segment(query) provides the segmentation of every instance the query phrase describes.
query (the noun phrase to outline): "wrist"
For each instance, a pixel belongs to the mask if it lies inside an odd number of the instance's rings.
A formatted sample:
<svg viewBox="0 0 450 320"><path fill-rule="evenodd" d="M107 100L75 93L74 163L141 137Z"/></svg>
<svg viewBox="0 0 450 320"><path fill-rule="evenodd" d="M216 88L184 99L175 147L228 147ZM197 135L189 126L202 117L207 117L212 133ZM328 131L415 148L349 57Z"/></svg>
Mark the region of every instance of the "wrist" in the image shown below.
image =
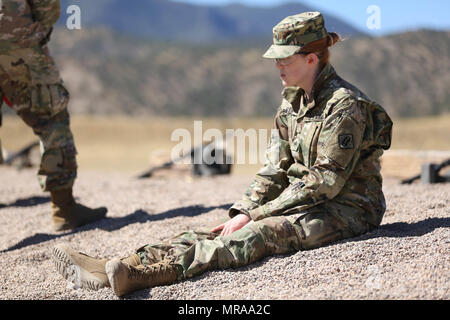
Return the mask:
<svg viewBox="0 0 450 320"><path fill-rule="evenodd" d="M250 210L248 214L251 220L256 221L264 218L265 216L264 210L264 206L265 205L261 206L252 210Z"/></svg>

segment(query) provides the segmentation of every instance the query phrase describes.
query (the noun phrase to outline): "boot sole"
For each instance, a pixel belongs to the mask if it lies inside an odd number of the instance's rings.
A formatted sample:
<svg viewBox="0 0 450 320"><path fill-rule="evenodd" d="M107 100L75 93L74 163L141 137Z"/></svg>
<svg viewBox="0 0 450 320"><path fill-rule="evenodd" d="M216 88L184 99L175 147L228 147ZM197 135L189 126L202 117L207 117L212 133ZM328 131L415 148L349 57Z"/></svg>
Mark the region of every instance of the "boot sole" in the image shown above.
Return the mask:
<svg viewBox="0 0 450 320"><path fill-rule="evenodd" d="M52 259L57 270L66 280L73 284L73 289L84 288L96 291L107 286L104 283L96 279L93 275L76 264L72 259L69 254L65 253L64 248L57 246L53 248Z"/></svg>

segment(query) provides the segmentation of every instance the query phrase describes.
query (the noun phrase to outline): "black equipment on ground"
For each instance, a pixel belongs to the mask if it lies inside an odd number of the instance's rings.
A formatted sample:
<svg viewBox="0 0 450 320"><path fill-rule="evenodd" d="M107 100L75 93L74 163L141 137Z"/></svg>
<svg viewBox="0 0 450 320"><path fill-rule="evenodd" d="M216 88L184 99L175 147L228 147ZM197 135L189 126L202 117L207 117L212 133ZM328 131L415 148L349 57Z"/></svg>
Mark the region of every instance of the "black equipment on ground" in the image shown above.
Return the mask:
<svg viewBox="0 0 450 320"><path fill-rule="evenodd" d="M225 149L216 146L214 142L206 143L201 147L194 147L188 152L175 159L151 168L138 176L136 177L139 179L151 177L155 171L163 169L169 169L175 164L190 156L191 160L192 166L191 174L195 176L208 176L226 174L230 174L232 165L229 158L225 154ZM207 157L214 157L219 150L224 156L220 164L215 161L210 164L206 161ZM201 148L201 157L200 161L194 161L196 155L198 156Z"/></svg>
<svg viewBox="0 0 450 320"><path fill-rule="evenodd" d="M450 182L450 175L442 176L438 173L444 168L450 165L450 159L448 159L439 164L431 163L426 163L422 164L421 169L421 174L415 176L404 180L402 180L401 184L410 184L416 180L420 179L422 183L429 183L429 184L445 182Z"/></svg>
<svg viewBox="0 0 450 320"><path fill-rule="evenodd" d="M34 141L16 152L13 153L7 156L3 163L3 164L8 165L12 165L14 161L18 160L19 162L17 166L18 168L29 167L33 165L31 165L30 156L31 150L36 147L39 146L40 141Z"/></svg>

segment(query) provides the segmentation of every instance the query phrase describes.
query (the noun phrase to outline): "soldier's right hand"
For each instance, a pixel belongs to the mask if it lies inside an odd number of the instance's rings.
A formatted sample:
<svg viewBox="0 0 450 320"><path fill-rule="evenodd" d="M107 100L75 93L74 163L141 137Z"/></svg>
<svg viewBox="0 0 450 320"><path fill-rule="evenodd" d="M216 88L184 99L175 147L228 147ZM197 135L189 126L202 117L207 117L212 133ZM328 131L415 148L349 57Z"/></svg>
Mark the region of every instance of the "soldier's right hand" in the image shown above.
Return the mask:
<svg viewBox="0 0 450 320"><path fill-rule="evenodd" d="M210 231L214 233L219 231L222 230L221 234L219 235L224 236L225 236L231 233L240 229L250 222L251 221L250 217L245 214L238 214L227 222L216 227Z"/></svg>

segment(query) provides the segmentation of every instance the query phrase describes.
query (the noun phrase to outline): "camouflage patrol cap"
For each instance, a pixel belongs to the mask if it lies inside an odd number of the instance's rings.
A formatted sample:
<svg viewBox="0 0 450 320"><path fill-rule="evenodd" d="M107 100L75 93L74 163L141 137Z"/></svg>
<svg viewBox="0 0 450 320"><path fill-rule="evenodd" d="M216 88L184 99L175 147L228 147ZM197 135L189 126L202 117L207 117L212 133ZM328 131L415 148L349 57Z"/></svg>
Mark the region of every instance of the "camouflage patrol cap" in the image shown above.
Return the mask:
<svg viewBox="0 0 450 320"><path fill-rule="evenodd" d="M300 51L302 47L311 42L323 39L328 35L326 28L325 30L323 15L319 12L305 12L293 16L289 16L284 19L273 28L273 44L262 57L267 58L286 58Z"/></svg>

